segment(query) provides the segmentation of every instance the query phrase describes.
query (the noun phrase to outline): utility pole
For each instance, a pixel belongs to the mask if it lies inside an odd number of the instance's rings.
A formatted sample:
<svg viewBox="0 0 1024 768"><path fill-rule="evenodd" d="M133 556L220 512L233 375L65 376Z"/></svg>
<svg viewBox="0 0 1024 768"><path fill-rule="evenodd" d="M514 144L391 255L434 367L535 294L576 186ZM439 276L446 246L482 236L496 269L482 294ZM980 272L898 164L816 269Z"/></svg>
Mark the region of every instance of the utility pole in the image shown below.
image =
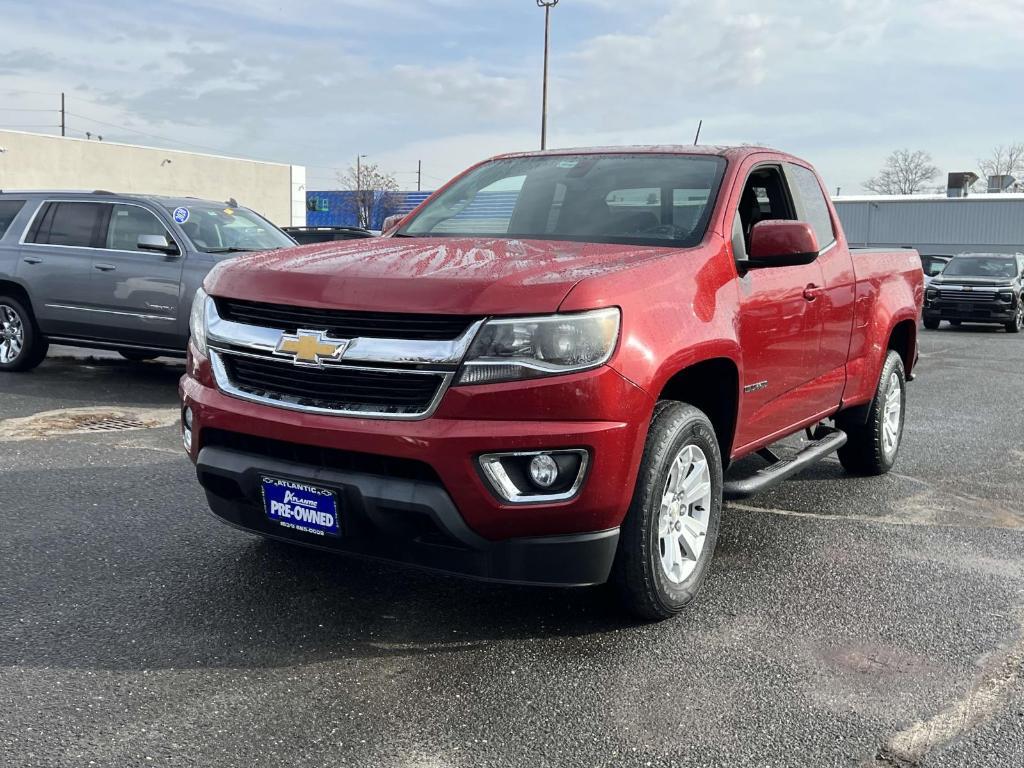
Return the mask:
<svg viewBox="0 0 1024 768"><path fill-rule="evenodd" d="M60 119L61 136L64 137L65 135L65 129L66 125L65 120L65 93L61 91L61 106L60 110L61 120Z"/></svg>
<svg viewBox="0 0 1024 768"><path fill-rule="evenodd" d="M422 191L422 160L418 160L417 181L417 190L418 192Z"/></svg>
<svg viewBox="0 0 1024 768"><path fill-rule="evenodd" d="M541 148L546 149L547 141L548 83L549 61L550 17L551 9L557 5L560 0L536 0L537 6L545 9L545 16L544 55L543 71L542 100Z"/></svg>

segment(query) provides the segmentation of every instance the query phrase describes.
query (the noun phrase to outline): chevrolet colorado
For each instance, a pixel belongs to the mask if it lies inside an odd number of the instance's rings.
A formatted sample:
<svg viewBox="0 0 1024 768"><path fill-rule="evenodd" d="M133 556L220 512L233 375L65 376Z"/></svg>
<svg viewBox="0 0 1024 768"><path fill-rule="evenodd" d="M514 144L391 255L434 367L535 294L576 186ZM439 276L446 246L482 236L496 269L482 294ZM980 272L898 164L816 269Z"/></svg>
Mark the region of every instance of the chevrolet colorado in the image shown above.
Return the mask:
<svg viewBox="0 0 1024 768"><path fill-rule="evenodd" d="M613 582L631 610L652 620L672 616L693 598L709 571L724 499L745 497L836 451L846 470L859 474L887 473L898 455L905 411L905 386L917 358L917 326L923 295L921 266L916 251L851 250L819 178L809 164L781 152L757 148L636 147L508 154L477 165L430 197L382 239L299 247L243 257L214 268L195 298L187 372L180 382L183 439L214 514L239 528L293 542L490 580L568 586ZM806 429L809 442L796 456L780 460L767 446ZM770 462L744 477L725 476L731 461L757 452Z"/></svg>

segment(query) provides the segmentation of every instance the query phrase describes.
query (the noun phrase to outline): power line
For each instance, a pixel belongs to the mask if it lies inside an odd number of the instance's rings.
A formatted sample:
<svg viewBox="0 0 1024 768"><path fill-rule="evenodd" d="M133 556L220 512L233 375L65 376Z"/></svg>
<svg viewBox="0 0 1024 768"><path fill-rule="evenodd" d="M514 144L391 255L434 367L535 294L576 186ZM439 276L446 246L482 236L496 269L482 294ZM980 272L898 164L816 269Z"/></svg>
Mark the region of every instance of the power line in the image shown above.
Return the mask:
<svg viewBox="0 0 1024 768"><path fill-rule="evenodd" d="M0 107L0 112L46 112L50 113L60 111L53 109L43 109L35 108L31 109L27 108L8 108Z"/></svg>
<svg viewBox="0 0 1024 768"><path fill-rule="evenodd" d="M223 149L212 147L191 142L183 141L142 131L126 126L103 121L77 113L68 111L66 115L104 126L127 131L143 136L173 143L207 150L219 153L226 153Z"/></svg>

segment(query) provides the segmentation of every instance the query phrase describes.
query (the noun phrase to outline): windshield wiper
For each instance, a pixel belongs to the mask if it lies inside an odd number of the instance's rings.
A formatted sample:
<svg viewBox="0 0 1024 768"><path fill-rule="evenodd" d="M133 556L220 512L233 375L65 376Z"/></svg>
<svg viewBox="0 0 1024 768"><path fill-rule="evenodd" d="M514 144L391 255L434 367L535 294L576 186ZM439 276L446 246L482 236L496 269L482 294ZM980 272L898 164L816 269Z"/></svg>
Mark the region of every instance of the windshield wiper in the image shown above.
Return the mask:
<svg viewBox="0 0 1024 768"><path fill-rule="evenodd" d="M246 248L238 247L224 247L220 248L206 249L205 252L215 254L224 253L252 252L265 249Z"/></svg>

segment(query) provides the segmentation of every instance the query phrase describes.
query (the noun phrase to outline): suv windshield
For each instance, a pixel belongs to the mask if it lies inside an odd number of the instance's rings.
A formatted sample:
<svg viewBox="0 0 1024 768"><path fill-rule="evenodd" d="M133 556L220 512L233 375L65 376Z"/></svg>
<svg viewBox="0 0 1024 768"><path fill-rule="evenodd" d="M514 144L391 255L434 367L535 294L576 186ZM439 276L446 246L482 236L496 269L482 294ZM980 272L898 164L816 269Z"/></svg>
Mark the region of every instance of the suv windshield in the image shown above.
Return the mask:
<svg viewBox="0 0 1024 768"><path fill-rule="evenodd" d="M725 163L723 157L678 154L584 155L537 156L496 160L477 167L427 203L421 211L398 232L396 236L480 236L687 247L701 242L714 204Z"/></svg>
<svg viewBox="0 0 1024 768"><path fill-rule="evenodd" d="M992 278L1014 278L1017 273L1015 259L1011 257L992 257L960 256L953 259L942 272L943 276L983 277Z"/></svg>
<svg viewBox="0 0 1024 768"><path fill-rule="evenodd" d="M292 247L296 243L276 227L251 210L197 200L189 200L180 205L170 202L163 203L186 235L199 251L210 253L241 251L256 251Z"/></svg>

